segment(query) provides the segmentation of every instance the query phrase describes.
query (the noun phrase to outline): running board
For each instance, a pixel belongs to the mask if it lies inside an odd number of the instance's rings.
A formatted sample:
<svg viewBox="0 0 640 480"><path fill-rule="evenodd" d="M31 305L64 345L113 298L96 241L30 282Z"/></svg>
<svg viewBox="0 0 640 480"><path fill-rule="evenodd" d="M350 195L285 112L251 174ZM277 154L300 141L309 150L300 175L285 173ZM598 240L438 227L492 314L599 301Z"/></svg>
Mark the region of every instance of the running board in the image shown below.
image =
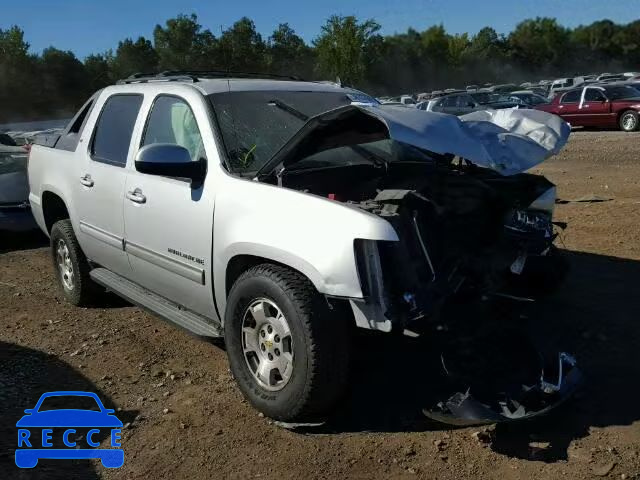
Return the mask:
<svg viewBox="0 0 640 480"><path fill-rule="evenodd" d="M187 310L135 283L105 268L96 268L89 273L92 280L130 302L145 309L169 322L178 326L199 337L207 339L216 338L221 338L223 334L221 327L213 324L204 317Z"/></svg>

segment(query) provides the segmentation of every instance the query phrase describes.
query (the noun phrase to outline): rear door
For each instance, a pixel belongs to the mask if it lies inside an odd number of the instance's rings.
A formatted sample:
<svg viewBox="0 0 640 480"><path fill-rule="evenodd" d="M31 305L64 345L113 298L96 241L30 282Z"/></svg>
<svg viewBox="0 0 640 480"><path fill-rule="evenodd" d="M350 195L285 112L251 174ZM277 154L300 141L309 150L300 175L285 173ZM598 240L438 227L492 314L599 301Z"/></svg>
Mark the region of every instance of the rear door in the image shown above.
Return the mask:
<svg viewBox="0 0 640 480"><path fill-rule="evenodd" d="M126 167L131 150L131 143L133 132L143 100L143 94L113 94L107 98L101 108L90 138L87 150L83 151L83 166L77 179L77 188L74 201L79 224L77 234L83 250L89 259L124 276L130 276L131 269L124 248L123 196L127 172Z"/></svg>
<svg viewBox="0 0 640 480"><path fill-rule="evenodd" d="M193 185L189 180L137 172L132 162L124 191L124 213L126 233L126 249L132 268L133 281L208 318L218 318L214 308L211 272L213 215L214 200L211 191L206 189L207 179L200 185ZM152 144L176 144L184 147L189 151L192 161L207 157L201 132L209 128L203 98L194 92L189 100L174 95L160 94L153 99L146 115L146 123L135 149ZM196 102L200 102L198 119L191 107ZM210 152L216 159L218 152Z"/></svg>

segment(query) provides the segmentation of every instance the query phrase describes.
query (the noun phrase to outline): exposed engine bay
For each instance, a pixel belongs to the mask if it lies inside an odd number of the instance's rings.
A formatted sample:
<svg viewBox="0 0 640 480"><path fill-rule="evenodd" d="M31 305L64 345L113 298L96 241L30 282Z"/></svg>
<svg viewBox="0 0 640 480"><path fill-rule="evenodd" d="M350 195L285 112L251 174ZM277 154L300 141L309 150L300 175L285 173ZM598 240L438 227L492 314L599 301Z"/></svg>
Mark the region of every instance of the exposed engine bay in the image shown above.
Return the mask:
<svg viewBox="0 0 640 480"><path fill-rule="evenodd" d="M577 385L581 375L571 354L550 353L530 342L525 331L518 327L518 317L524 306L560 284L567 269L564 261L553 244L556 234L552 217L555 199L555 186L543 177L525 173L500 173L499 168L489 168L491 157L482 167L456 154L437 152L390 138L393 127L384 128L358 111L344 111L360 122L354 132L337 122L316 120L317 126L282 149L275 174L262 179L285 187L321 196L386 219L398 233L398 243L355 239L356 260L365 301L351 301L356 324L369 329L400 332L413 337L439 335L441 370L449 390L436 405L426 407L423 412L433 420L460 425L516 420L544 413L567 397Z"/></svg>

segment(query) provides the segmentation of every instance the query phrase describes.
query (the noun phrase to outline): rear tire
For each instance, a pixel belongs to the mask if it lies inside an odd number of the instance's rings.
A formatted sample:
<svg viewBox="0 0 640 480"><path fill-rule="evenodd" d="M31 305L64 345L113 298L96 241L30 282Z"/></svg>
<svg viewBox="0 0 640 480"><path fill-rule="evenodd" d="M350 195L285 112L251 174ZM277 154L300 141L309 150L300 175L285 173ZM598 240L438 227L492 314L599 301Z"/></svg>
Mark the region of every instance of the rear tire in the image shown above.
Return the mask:
<svg viewBox="0 0 640 480"><path fill-rule="evenodd" d="M619 126L622 131L629 132L637 131L640 126L640 122L638 112L632 110L628 110L623 112L620 116L619 121Z"/></svg>
<svg viewBox="0 0 640 480"><path fill-rule="evenodd" d="M337 402L345 391L349 369L349 351L348 324L344 317L330 310L326 301L303 275L280 265L262 264L250 269L239 277L230 291L225 315L225 342L231 370L243 394L252 405L265 415L280 421L295 422L321 420Z"/></svg>
<svg viewBox="0 0 640 480"><path fill-rule="evenodd" d="M89 275L91 268L77 240L70 219L56 221L51 230L50 241L53 264L57 282L66 300L70 303L77 306L86 306L92 304L100 294L99 288L91 279Z"/></svg>

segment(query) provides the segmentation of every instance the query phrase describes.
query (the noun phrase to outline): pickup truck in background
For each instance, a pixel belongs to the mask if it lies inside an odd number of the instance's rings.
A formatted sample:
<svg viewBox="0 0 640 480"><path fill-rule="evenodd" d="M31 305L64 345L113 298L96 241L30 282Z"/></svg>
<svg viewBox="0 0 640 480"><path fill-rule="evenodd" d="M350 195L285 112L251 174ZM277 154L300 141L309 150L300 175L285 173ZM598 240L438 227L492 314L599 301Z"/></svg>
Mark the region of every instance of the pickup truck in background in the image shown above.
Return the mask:
<svg viewBox="0 0 640 480"><path fill-rule="evenodd" d="M573 126L605 128L618 128L623 131L630 132L638 130L640 126L639 116L640 108L640 90L630 85L622 84L613 84L609 85L591 85L570 90L565 93L560 93L554 97L551 103L538 105L533 108L558 115Z"/></svg>
<svg viewBox="0 0 640 480"><path fill-rule="evenodd" d="M263 414L282 421L307 421L326 416L347 388L351 352L350 331L355 327L400 335L407 339L433 334L442 340L443 360L461 367L441 372L484 384L484 377L465 368L483 364L482 372L494 372L485 362L461 360L456 334L480 328L497 343L508 341L516 348L491 349L496 352L531 352L519 334L506 341L504 335L522 321L487 312L496 301L520 306L540 290L560 285L563 262L553 244L555 186L541 176L520 173L559 151L567 140L570 128L558 117L533 110L478 112L468 123L457 117L380 104L362 92L330 83L296 81L212 72L173 72L155 76L137 75L101 90L88 100L62 133L44 138L32 147L29 161L30 201L37 224L49 236L56 279L66 299L74 305L89 305L107 289L202 338L224 338L232 373L245 397ZM462 406L441 401L428 410L438 421L481 423L530 417L562 401L572 389L578 371L569 355L560 354L559 378L549 378L536 350L525 361L534 363L535 376L518 379L515 392L490 373L495 396L513 398L514 412L494 398L473 400L467 384ZM525 124L527 132L513 131L506 147L495 132ZM486 356L486 343L479 341L478 360ZM373 351L371 369L381 360ZM502 366L521 360L502 358ZM398 364L396 368L422 368Z"/></svg>

